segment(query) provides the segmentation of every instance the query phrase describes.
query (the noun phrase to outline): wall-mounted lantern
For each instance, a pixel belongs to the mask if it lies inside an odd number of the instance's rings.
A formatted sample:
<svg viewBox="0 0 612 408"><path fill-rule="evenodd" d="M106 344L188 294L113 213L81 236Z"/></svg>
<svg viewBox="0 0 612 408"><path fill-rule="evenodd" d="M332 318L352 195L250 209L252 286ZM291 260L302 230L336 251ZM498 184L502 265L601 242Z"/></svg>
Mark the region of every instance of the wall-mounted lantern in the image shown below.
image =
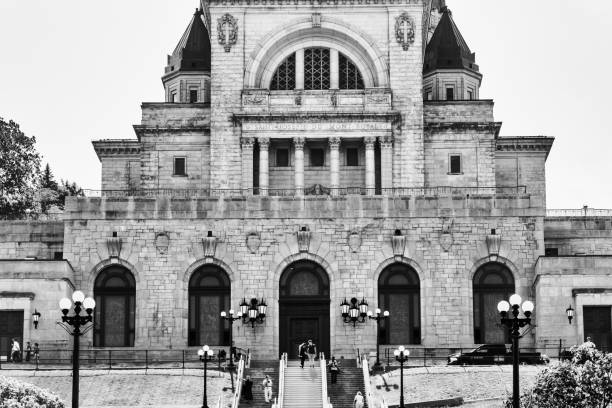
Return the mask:
<svg viewBox="0 0 612 408"><path fill-rule="evenodd" d="M252 298L249 305L244 297L240 305L240 310L244 324L250 323L253 329L255 326L255 322L260 324L264 323L267 311L267 305L262 297L261 301L259 301L255 298Z"/></svg>
<svg viewBox="0 0 612 408"><path fill-rule="evenodd" d="M574 310L571 305L566 309L566 312L567 316L570 326L572 322L572 320L574 317Z"/></svg>
<svg viewBox="0 0 612 408"><path fill-rule="evenodd" d="M35 308L35 312L33 313L32 314L33 324L35 329L39 328L38 327L39 321L41 314L42 313L38 312Z"/></svg>
<svg viewBox="0 0 612 408"><path fill-rule="evenodd" d="M341 310L341 315L345 323L353 323L354 328L357 322L361 323L365 323L368 315L368 304L363 297L362 300L359 304L357 298L353 297L350 301L350 305L345 298L340 306Z"/></svg>

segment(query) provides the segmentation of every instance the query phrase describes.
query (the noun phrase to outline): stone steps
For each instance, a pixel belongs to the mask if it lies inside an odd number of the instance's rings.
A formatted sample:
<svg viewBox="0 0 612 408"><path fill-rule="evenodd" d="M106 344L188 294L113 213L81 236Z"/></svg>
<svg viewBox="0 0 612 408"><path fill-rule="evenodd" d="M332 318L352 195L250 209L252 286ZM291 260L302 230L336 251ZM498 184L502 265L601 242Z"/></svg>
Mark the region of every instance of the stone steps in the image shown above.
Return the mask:
<svg viewBox="0 0 612 408"><path fill-rule="evenodd" d="M241 398L240 406L244 407L263 408L268 408L272 405L273 401L278 395L279 371L279 361L266 360L264 361L251 361L251 368L245 368L244 376L250 375L253 382L253 399L250 403ZM264 397L264 392L262 383L266 375L269 375L273 382L273 388L272 400L270 403L266 403Z"/></svg>
<svg viewBox="0 0 612 408"><path fill-rule="evenodd" d="M328 369L327 373L328 395L334 408L352 408L355 394L360 390L365 400L365 389L363 381L363 374L362 369L354 366L352 367L346 367L341 365L336 384L331 384L331 375Z"/></svg>
<svg viewBox="0 0 612 408"><path fill-rule="evenodd" d="M284 391L285 395L283 406L287 408L322 408L321 394L322 392L322 385L320 369L318 365L314 368L306 367L302 369L299 365L299 361L289 361L285 373L285 387Z"/></svg>

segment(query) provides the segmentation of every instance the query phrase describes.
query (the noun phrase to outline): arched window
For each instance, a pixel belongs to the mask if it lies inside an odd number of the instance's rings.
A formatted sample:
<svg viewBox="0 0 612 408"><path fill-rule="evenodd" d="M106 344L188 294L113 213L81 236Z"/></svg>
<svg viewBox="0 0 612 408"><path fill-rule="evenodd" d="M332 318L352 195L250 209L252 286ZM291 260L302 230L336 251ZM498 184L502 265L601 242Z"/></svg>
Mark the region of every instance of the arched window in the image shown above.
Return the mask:
<svg viewBox="0 0 612 408"><path fill-rule="evenodd" d="M280 280L280 296L281 300L289 300L307 297L313 297L329 299L329 280L326 272L319 264L309 261L297 261L288 267L283 273Z"/></svg>
<svg viewBox="0 0 612 408"><path fill-rule="evenodd" d="M96 303L94 318L94 347L129 347L134 346L135 326L135 302L136 286L134 277L128 269L119 265L114 265L104 269L98 276L94 285L94 296Z"/></svg>
<svg viewBox="0 0 612 408"><path fill-rule="evenodd" d="M338 67L337 72L332 72L331 61L331 52L329 48L321 48L317 47L304 49L304 57L303 66L297 67L295 52L287 57L277 68L272 78L270 85L270 90L292 90L296 88L296 71L303 71L304 85L304 90L326 90L331 88L331 78L337 74L339 89L364 89L364 83L363 78L359 70L353 62L342 53L338 53Z"/></svg>
<svg viewBox="0 0 612 408"><path fill-rule="evenodd" d="M210 345L229 345L229 322L220 318L221 311L230 310L230 281L226 271L215 265L204 265L196 270L192 275L189 282L189 321L188 342L189 346Z"/></svg>
<svg viewBox="0 0 612 408"><path fill-rule="evenodd" d="M379 337L381 344L421 344L420 305L420 283L418 275L414 269L405 264L396 263L386 267L382 272L378 281L379 308L389 311L391 318L381 321Z"/></svg>
<svg viewBox="0 0 612 408"><path fill-rule="evenodd" d="M473 283L473 291L474 335L474 342L477 344L490 343L509 343L509 337L508 330L501 327L497 307L498 302L502 300L506 300L514 293L515 289L514 279L510 270L504 265L497 263L487 263L479 268L474 276Z"/></svg>

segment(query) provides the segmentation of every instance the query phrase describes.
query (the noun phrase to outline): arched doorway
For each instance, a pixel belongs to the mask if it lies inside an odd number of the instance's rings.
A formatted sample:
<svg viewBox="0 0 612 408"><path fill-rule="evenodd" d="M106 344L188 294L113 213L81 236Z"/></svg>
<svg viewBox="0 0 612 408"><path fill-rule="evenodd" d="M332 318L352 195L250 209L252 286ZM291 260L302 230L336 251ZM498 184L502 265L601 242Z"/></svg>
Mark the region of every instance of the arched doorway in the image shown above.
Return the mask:
<svg viewBox="0 0 612 408"><path fill-rule="evenodd" d="M99 274L94 283L94 296L96 303L94 314L94 347L129 347L134 346L135 328L135 304L136 286L133 274L125 267L118 265L114 265L106 268Z"/></svg>
<svg viewBox="0 0 612 408"><path fill-rule="evenodd" d="M297 358L298 345L310 338L317 344L319 351L329 355L330 345L330 302L329 279L325 270L315 262L303 260L292 263L284 270L280 279L279 314L280 352L287 352L290 358Z"/></svg>
<svg viewBox="0 0 612 408"><path fill-rule="evenodd" d="M502 264L498 263L487 263L479 268L474 275L473 284L474 340L475 344L494 343L510 343L509 331L501 326L497 309L497 305L499 301L508 299L515 291L515 285L513 276L510 270Z"/></svg>
<svg viewBox="0 0 612 408"><path fill-rule="evenodd" d="M390 312L391 319L381 320L379 337L381 344L421 344L420 299L420 281L417 273L411 266L401 263L395 263L386 267L380 275L378 282L379 307Z"/></svg>
<svg viewBox="0 0 612 408"><path fill-rule="evenodd" d="M225 320L220 318L221 311L230 309L230 296L231 290L229 277L223 269L215 265L204 265L197 269L192 275L189 282L189 297L188 318L189 322L188 341L189 346L211 345L224 346L229 345L229 323Z"/></svg>

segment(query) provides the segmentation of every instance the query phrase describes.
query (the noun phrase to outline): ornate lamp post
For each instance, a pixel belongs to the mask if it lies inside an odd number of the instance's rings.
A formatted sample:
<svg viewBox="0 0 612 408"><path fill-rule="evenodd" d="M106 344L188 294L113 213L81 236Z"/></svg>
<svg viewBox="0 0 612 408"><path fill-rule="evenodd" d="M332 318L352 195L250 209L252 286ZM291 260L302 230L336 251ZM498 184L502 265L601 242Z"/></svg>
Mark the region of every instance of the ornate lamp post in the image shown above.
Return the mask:
<svg viewBox="0 0 612 408"><path fill-rule="evenodd" d="M403 375L403 367L404 363L408 361L408 359L410 352L403 346L399 346L399 348L394 351L394 355L396 359L400 364L400 403L399 408L405 408L404 399Z"/></svg>
<svg viewBox="0 0 612 408"><path fill-rule="evenodd" d="M527 325L531 325L531 315L534 309L534 303L528 300L522 303L522 308L525 318L518 318L522 299L517 293L510 297L509 302L504 300L500 301L497 307L501 317L501 324L510 329L512 340L513 366L513 408L520 408L519 377L519 342L520 334L519 329ZM512 308L512 317L508 317L508 311Z"/></svg>
<svg viewBox="0 0 612 408"><path fill-rule="evenodd" d="M207 401L207 380L206 382L207 374L207 362L213 359L212 358L214 353L212 349L210 349L208 345L204 345L201 350L200 348L197 352L201 362L203 360L203 368L204 372L203 379L203 401L202 408L208 408Z"/></svg>
<svg viewBox="0 0 612 408"><path fill-rule="evenodd" d="M350 305L345 298L340 306L341 310L341 315L345 323L353 323L354 328L357 322L362 323L366 323L366 318L368 314L368 304L363 297L362 300L359 304L357 298L353 297Z"/></svg>
<svg viewBox="0 0 612 408"><path fill-rule="evenodd" d="M37 329L39 322L39 318L40 320L41 313L39 312L35 309L35 311L36 312L32 313L33 324L35 329Z"/></svg>
<svg viewBox="0 0 612 408"><path fill-rule="evenodd" d="M381 308L376 308L375 312L376 316L373 316L373 312L369 311L367 313L368 318L376 321L376 360L375 367L380 367L379 352L379 346L380 340L379 336L380 330L380 320L389 318L389 311L385 310L381 315Z"/></svg>
<svg viewBox="0 0 612 408"><path fill-rule="evenodd" d="M574 310L570 304L566 311L567 316L570 326L574 317Z"/></svg>
<svg viewBox="0 0 612 408"><path fill-rule="evenodd" d="M94 326L90 325L83 330L80 328L93 321L92 314L96 304L94 300L90 297L86 298L82 291L75 291L72 296L72 300L65 298L61 299L59 303L60 308L63 315L61 325L68 333L74 337L73 351L72 396L72 408L78 408L79 404L79 338ZM74 301L74 316L68 316L69 311L73 306ZM84 307L87 315L80 314ZM68 328L72 326L72 331Z"/></svg>
<svg viewBox="0 0 612 408"><path fill-rule="evenodd" d="M265 320L267 309L267 305L263 299L263 297L259 302L256 298L252 298L249 305L244 297L240 305L240 312L242 315L244 325L250 323L254 329L255 323L262 324Z"/></svg>
<svg viewBox="0 0 612 408"><path fill-rule="evenodd" d="M233 339L233 322L237 320L242 319L242 312L239 312L237 316L234 316L234 310L230 309L227 315L225 311L222 311L220 315L222 319L229 321L230 325L229 335L230 351L230 359L229 368L232 369L234 368L234 355L233 350L234 352Z"/></svg>

